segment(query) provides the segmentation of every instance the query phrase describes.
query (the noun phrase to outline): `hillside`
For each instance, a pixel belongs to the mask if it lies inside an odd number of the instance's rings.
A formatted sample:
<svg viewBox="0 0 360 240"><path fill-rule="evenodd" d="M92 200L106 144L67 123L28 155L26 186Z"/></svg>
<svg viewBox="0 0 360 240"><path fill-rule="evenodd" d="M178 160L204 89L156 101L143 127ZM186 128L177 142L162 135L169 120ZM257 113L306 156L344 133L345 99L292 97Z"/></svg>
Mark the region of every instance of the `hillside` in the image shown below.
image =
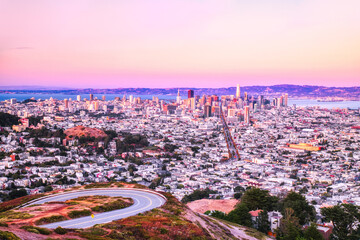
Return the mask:
<svg viewBox="0 0 360 240"><path fill-rule="evenodd" d="M72 205L76 210L80 210L81 203L85 208L89 208L89 202L99 204L98 198L88 198L86 202L81 202L83 199L72 200L65 203L58 202L50 204L46 204L29 207L21 210L10 210L0 213L0 230L4 232L7 231L15 234L22 239L111 239L165 239L169 240L174 239L246 239L250 240L261 239L265 239L264 235L254 230L239 226L200 214L194 212L170 194L166 193L161 193L167 198L167 202L159 208L138 215L99 225L82 230L72 229L60 229L52 230L40 228L35 224L39 222L40 217L46 216L48 221L50 216L69 213L63 209L70 209ZM109 188L128 187L139 187L139 185L131 185L123 183L105 183L86 186L86 188L109 187ZM1 205L15 205L11 202L6 202ZM112 199L106 199L107 203ZM25 200L21 201L17 200L16 202L24 202ZM57 212L57 208L63 211Z"/></svg>
<svg viewBox="0 0 360 240"><path fill-rule="evenodd" d="M64 132L66 135L68 139L76 138L76 137L80 138L83 137L90 138L94 137L95 139L99 139L104 138L108 135L105 132L99 129L86 127L85 127L81 125L75 127L67 129Z"/></svg>

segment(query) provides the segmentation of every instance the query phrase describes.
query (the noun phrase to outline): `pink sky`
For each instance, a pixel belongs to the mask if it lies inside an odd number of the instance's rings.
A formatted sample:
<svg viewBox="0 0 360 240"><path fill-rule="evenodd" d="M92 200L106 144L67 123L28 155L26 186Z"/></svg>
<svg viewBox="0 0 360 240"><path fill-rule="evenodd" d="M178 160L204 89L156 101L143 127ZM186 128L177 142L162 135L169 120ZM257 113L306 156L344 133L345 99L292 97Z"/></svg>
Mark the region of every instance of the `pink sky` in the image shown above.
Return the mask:
<svg viewBox="0 0 360 240"><path fill-rule="evenodd" d="M334 86L360 86L360 0L355 0L290 0L257 0L204 0L130 0L126 1L112 0L101 1L79 0L0 0L0 85L28 85L111 88L126 87L225 87L234 86L238 83L242 85L304 84Z"/></svg>

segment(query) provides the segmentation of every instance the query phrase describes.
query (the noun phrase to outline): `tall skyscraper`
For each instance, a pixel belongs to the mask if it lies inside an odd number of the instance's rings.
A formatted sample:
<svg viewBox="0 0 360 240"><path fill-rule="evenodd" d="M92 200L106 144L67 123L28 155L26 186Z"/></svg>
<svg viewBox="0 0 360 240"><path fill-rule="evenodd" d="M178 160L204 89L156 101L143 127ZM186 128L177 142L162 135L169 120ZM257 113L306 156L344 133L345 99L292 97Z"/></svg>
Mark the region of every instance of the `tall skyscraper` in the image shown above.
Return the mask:
<svg viewBox="0 0 360 240"><path fill-rule="evenodd" d="M177 96L176 101L179 105L181 102L181 97L179 92L179 88L178 91Z"/></svg>
<svg viewBox="0 0 360 240"><path fill-rule="evenodd" d="M244 109L244 122L245 124L249 124L250 122L250 115L249 106L245 106Z"/></svg>
<svg viewBox="0 0 360 240"><path fill-rule="evenodd" d="M204 107L204 115L206 118L211 117L211 105L206 104Z"/></svg>
<svg viewBox="0 0 360 240"><path fill-rule="evenodd" d="M94 106L94 110L97 111L99 110L99 102L97 101L95 101Z"/></svg>
<svg viewBox="0 0 360 240"><path fill-rule="evenodd" d="M188 100L190 98L194 98L194 91L192 90L188 90Z"/></svg>
<svg viewBox="0 0 360 240"><path fill-rule="evenodd" d="M288 105L288 93L286 93L285 96L284 102L284 106L287 107Z"/></svg>
<svg viewBox="0 0 360 240"><path fill-rule="evenodd" d="M92 101L93 99L93 94L91 94L89 95L90 99L88 100Z"/></svg>
<svg viewBox="0 0 360 240"><path fill-rule="evenodd" d="M102 97L103 102L104 101L106 101L106 96L104 94Z"/></svg>
<svg viewBox="0 0 360 240"><path fill-rule="evenodd" d="M246 91L244 94L244 100L247 101L248 99L248 95Z"/></svg>
<svg viewBox="0 0 360 240"><path fill-rule="evenodd" d="M240 84L237 84L236 93L236 98L239 99L241 95L240 88Z"/></svg>
<svg viewBox="0 0 360 240"><path fill-rule="evenodd" d="M81 101L81 95L77 95L77 101Z"/></svg>
<svg viewBox="0 0 360 240"><path fill-rule="evenodd" d="M64 103L66 109L67 108L69 107L69 103L68 99L64 99Z"/></svg>

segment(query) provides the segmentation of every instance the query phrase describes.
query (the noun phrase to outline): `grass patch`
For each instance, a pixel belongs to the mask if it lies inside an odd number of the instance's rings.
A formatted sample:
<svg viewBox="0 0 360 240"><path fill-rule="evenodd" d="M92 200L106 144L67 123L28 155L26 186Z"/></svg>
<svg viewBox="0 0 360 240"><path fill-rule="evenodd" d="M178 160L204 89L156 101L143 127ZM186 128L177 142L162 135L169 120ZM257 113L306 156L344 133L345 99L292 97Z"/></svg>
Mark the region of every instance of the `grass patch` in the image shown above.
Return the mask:
<svg viewBox="0 0 360 240"><path fill-rule="evenodd" d="M93 207L91 210L97 212L106 212L119 209L125 208L132 205L132 203L130 203L126 202L121 199L118 199L118 200Z"/></svg>
<svg viewBox="0 0 360 240"><path fill-rule="evenodd" d="M24 226L20 227L20 228L25 230L29 232L45 235L49 235L53 232L48 229L34 226Z"/></svg>
<svg viewBox="0 0 360 240"><path fill-rule="evenodd" d="M0 239L9 240L21 240L20 238L13 233L12 232L4 231L0 231Z"/></svg>
<svg viewBox="0 0 360 240"><path fill-rule="evenodd" d="M110 187L112 183L111 182L107 182L105 183L94 183L86 185L85 186L84 188L86 189L97 188L106 188Z"/></svg>
<svg viewBox="0 0 360 240"><path fill-rule="evenodd" d="M36 221L35 222L36 225L41 225L51 223L67 220L67 218L61 215L55 215L48 217L44 217Z"/></svg>
<svg viewBox="0 0 360 240"><path fill-rule="evenodd" d="M267 236L263 233L251 228L245 227L244 226L245 230L244 230L246 234L257 239L265 239L266 237Z"/></svg>
<svg viewBox="0 0 360 240"><path fill-rule="evenodd" d="M68 216L71 218L78 218L91 215L93 213L90 210L86 209L82 210L75 210L68 213Z"/></svg>
<svg viewBox="0 0 360 240"><path fill-rule="evenodd" d="M44 194L38 194L34 195L29 195L22 197L18 198L8 201L1 203L0 204L0 212L4 212L6 211L22 205L30 201L44 196Z"/></svg>
<svg viewBox="0 0 360 240"><path fill-rule="evenodd" d="M28 219L33 217L34 216L26 212L20 212L10 211L12 210L0 213L0 219Z"/></svg>

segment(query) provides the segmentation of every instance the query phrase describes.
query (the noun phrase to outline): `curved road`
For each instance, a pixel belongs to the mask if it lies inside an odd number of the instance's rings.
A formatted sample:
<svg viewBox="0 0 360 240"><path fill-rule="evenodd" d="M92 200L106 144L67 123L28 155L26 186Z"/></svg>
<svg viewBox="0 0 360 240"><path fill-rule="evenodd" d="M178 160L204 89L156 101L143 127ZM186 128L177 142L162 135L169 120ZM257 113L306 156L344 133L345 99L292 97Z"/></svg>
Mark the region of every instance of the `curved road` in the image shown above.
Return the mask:
<svg viewBox="0 0 360 240"><path fill-rule="evenodd" d="M53 195L49 197L44 198L35 200L21 207L25 207L31 205L38 204L42 204L47 202L60 201L64 201L75 198L83 196L100 195L104 195L112 197L121 197L132 198L134 202L132 206L122 209L102 213L94 214L94 219L90 216L73 219L44 225L41 227L50 228L56 228L60 226L64 228L87 228L99 224L106 223L124 218L148 211L154 208L160 207L166 202L165 197L160 194L155 193L150 191L146 191L138 189L93 189L89 190L77 191Z"/></svg>

